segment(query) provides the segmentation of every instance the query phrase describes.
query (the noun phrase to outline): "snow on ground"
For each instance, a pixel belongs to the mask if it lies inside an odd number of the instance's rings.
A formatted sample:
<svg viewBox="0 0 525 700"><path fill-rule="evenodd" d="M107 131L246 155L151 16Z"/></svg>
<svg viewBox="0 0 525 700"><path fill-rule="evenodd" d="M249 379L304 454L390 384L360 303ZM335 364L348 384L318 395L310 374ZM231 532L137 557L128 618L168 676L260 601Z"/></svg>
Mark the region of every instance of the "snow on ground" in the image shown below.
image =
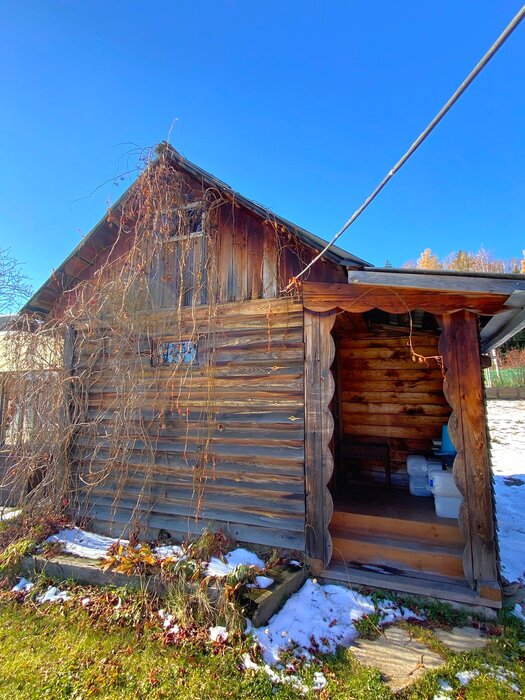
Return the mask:
<svg viewBox="0 0 525 700"><path fill-rule="evenodd" d="M22 511L18 509L6 507L0 507L0 521L7 521L11 519L16 518Z"/></svg>
<svg viewBox="0 0 525 700"><path fill-rule="evenodd" d="M12 592L19 593L21 592L24 593L28 592L34 585L34 583L24 577L22 577L18 583L11 589Z"/></svg>
<svg viewBox="0 0 525 700"><path fill-rule="evenodd" d="M488 422L491 440L491 448L495 487L496 505L502 572L509 581L518 580L525 583L525 495L525 401L509 401L491 400L487 402Z"/></svg>
<svg viewBox="0 0 525 700"><path fill-rule="evenodd" d="M47 538L47 542L60 542L63 546L65 551L71 554L82 558L95 559L103 558L106 554L109 547L119 541L113 538L103 536L74 527L76 528L65 529ZM124 546L129 543L125 540L120 540L120 542Z"/></svg>
<svg viewBox="0 0 525 700"><path fill-rule="evenodd" d="M281 610L271 618L266 627L250 628L262 651L265 663L269 665L279 664L284 649L293 648L300 655L308 659L317 653L334 653L338 646L349 646L358 636L354 623L362 617L377 612L372 597L364 596L348 588L338 585L319 585L315 579L308 579L300 590L289 598ZM378 603L377 610L380 615L380 624L386 624L401 619L417 618L416 614L405 608L399 608L394 602L385 600Z"/></svg>
<svg viewBox="0 0 525 700"><path fill-rule="evenodd" d="M254 553L242 548L238 548L225 555L224 561L216 557L212 557L207 565L207 574L212 576L221 577L227 576L238 566L252 566L264 569L266 564Z"/></svg>
<svg viewBox="0 0 525 700"><path fill-rule="evenodd" d="M36 599L38 603L42 604L47 602L51 603L65 601L70 598L70 594L66 591L60 591L57 587L49 586L45 593L41 595L38 595Z"/></svg>
<svg viewBox="0 0 525 700"><path fill-rule="evenodd" d="M47 538L47 542L60 542L63 546L65 551L71 554L82 558L95 559L99 559L106 556L108 548L116 543L127 546L129 541L122 539L117 539L100 535L75 527L76 528L65 529ZM159 560L166 559L167 557L182 558L184 555L183 549L177 545L162 545L154 548L153 551Z"/></svg>

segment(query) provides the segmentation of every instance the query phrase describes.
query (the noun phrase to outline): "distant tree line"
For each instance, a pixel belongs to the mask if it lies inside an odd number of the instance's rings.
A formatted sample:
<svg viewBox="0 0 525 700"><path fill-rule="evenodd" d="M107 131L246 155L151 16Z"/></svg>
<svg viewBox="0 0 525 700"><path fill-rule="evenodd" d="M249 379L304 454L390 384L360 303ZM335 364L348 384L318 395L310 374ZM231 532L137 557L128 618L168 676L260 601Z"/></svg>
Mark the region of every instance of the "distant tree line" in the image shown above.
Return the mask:
<svg viewBox="0 0 525 700"><path fill-rule="evenodd" d="M450 270L458 272L475 272L525 274L525 249L522 253L522 257L514 257L507 259L497 259L482 247L476 252L470 252L463 250L451 253L441 259L429 248L425 248L416 261L409 261L403 267L431 270ZM525 330L498 348L498 360L502 368L515 368L525 366Z"/></svg>
<svg viewBox="0 0 525 700"><path fill-rule="evenodd" d="M476 252L470 252L461 249L456 252L451 253L441 259L433 253L430 248L426 248L420 255L416 262L412 261L405 263L404 267L431 270L449 270L461 272L511 273L516 274L525 274L525 249L520 257L514 257L507 259L497 259L489 252L482 247Z"/></svg>

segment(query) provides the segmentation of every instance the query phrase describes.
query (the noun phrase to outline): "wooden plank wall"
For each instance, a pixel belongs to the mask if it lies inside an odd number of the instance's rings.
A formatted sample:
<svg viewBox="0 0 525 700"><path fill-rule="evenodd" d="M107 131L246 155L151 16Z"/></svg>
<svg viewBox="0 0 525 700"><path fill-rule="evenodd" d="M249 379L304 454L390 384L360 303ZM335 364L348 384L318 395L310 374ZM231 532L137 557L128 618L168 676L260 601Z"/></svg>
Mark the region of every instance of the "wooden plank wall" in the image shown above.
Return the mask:
<svg viewBox="0 0 525 700"><path fill-rule="evenodd" d="M210 240L200 236L190 241L164 242L152 260L149 274L150 304L152 309L178 306L180 297L183 305L222 303L282 296L283 291L288 284L318 252L303 243L294 235L268 218L264 220L234 201L225 200L210 216ZM97 269L106 265L116 264L120 270L123 258L129 249L131 234L120 235L116 243L118 227L113 221L106 221L97 233L98 249L91 240L85 242L95 260L94 265L74 266L75 277L70 277L71 289L79 283L92 280ZM313 282L337 282L346 284L346 272L344 268L323 258L313 266L303 280ZM55 306L55 313L60 317L74 302L79 292L51 288L42 293L40 302L42 306ZM184 174L187 190L192 192L196 202L204 198L203 184ZM53 279L50 284L55 286L59 283ZM210 265L210 255L215 259Z"/></svg>
<svg viewBox="0 0 525 700"><path fill-rule="evenodd" d="M114 378L102 372L88 395L88 415L92 428L77 436L73 453L82 491L77 513L93 518L95 526L101 531L119 535L129 530L136 519L155 536L161 528L181 537L201 531L205 526L222 527L241 541L304 549L305 492L304 479L304 354L302 305L287 298L275 300L225 304L217 307L216 332L210 343L216 353L212 367L202 362L186 371L184 390L178 401L183 415L165 410L172 400L168 383L152 386L148 378L147 357L143 358L143 398L137 419L156 445L153 461L142 440L131 438L130 454L121 473L113 466L111 474L90 489L82 482L93 480L97 469L101 474L109 457L110 444L105 433L111 428L116 408ZM199 459L199 445L208 428L202 407L210 386L208 373L213 373L212 392L214 418L211 433L213 468L209 470L200 518L195 520L197 507L193 472ZM150 334L166 333L161 311L150 316ZM192 311L199 328L206 333L208 328L206 308ZM78 357L79 369L86 358Z"/></svg>
<svg viewBox="0 0 525 700"><path fill-rule="evenodd" d="M406 459L408 454L430 451L432 438L440 438L442 425L447 422L451 410L443 394L443 377L441 369L434 360L429 361L429 366L412 361L406 335L384 332L380 335L361 330L349 336L338 337L336 341L337 372L338 378L339 440L368 444L387 444L389 449L393 486L407 486ZM413 350L425 356L437 355L439 336L435 334L416 332L413 337ZM384 482L385 470L378 464L364 464L364 479L376 482Z"/></svg>

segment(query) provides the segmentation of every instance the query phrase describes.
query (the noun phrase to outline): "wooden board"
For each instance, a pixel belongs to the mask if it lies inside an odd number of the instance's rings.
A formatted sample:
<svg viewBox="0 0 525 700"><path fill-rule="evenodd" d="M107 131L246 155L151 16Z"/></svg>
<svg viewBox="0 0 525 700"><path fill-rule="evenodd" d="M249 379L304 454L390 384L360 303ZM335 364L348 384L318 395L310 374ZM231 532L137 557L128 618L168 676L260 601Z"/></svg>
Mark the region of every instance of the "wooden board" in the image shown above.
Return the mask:
<svg viewBox="0 0 525 700"><path fill-rule="evenodd" d="M465 575L470 584L485 596L500 595L494 522L493 497L488 451L484 399L480 359L477 319L471 312L461 311L451 314L444 314L442 321L443 330L439 348L445 360L445 394L453 410L448 426L450 437L457 450L457 455L454 462L454 477L464 500L460 512L460 522L465 538L466 544L463 561Z"/></svg>
<svg viewBox="0 0 525 700"><path fill-rule="evenodd" d="M305 311L304 322L305 344L305 468L306 490L306 551L310 559L310 563L314 572L322 570L330 561L332 554L331 538L328 528L333 512L333 503L328 487L333 471L333 458L330 448L334 425L330 407L335 385L330 369L335 355L335 347L331 332L335 319L335 313L319 314Z"/></svg>
<svg viewBox="0 0 525 700"><path fill-rule="evenodd" d="M215 361L187 367L178 379L168 370L165 383L161 374L150 369L148 353L137 353L138 384L133 380L136 409L119 438L119 456L115 457L113 435L119 426L120 392L126 389L125 382L117 387L114 375L105 369L93 375L94 381L87 394L86 422L75 438L72 453L80 490L78 514L93 517L103 530L119 534L137 524L155 535L160 527L181 538L203 530L204 526L221 527L244 541L304 549L305 507L304 462L304 401L302 317L299 304L287 298L220 305L216 310L216 331L208 348L213 347ZM166 312L159 311L148 318L149 327L161 337L170 337L166 326ZM210 456L203 483L195 481L196 470L201 461L204 442ZM89 355L89 344L81 344L82 332L78 331L80 351ZM195 314L206 328L205 309ZM174 384L178 387L175 407L172 393ZM209 392L210 380L213 391L211 407Z"/></svg>
<svg viewBox="0 0 525 700"><path fill-rule="evenodd" d="M458 310L464 309L481 314L492 315L504 311L509 294L495 294L475 292L438 291L399 287L391 288L361 284L329 284L306 282L303 285L303 300L305 308L313 311L322 312L339 309L354 313L361 313L376 308L394 314L402 314L418 309L435 314L448 313Z"/></svg>

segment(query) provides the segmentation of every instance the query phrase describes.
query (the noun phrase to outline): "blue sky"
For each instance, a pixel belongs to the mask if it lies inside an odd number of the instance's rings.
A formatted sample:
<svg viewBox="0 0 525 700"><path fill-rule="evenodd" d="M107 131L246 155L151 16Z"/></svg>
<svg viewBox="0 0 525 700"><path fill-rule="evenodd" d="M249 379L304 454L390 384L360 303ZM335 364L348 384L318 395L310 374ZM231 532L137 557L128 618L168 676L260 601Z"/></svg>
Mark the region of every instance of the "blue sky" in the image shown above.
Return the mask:
<svg viewBox="0 0 525 700"><path fill-rule="evenodd" d="M521 6L521 0L441 2L256 2L225 0L193 2L30 1L6 0L0 5L2 36L0 47L0 137L3 165L0 176L0 245L9 247L38 287L120 195L127 183L101 185L136 162L129 149L148 146L168 137L184 155L253 199L327 239L340 227L409 146ZM429 246L440 256L462 247L473 251L482 245L499 257L519 256L525 245L525 26L524 22L423 146L340 241L343 247L375 264L401 265Z"/></svg>

